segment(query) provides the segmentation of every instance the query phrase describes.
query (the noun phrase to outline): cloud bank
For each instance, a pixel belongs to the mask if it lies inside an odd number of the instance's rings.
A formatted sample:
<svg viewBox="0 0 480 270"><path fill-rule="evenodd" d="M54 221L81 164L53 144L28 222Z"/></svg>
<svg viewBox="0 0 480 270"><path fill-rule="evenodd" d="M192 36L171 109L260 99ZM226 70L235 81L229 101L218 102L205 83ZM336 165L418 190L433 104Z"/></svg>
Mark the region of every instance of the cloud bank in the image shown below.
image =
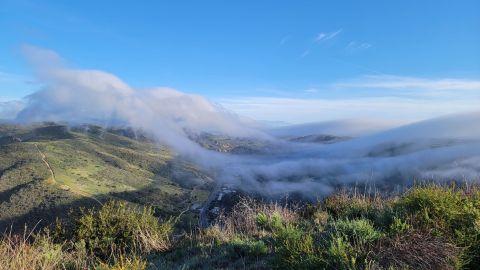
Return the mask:
<svg viewBox="0 0 480 270"><path fill-rule="evenodd" d="M407 183L413 179L456 180L479 180L480 164L480 111L438 118L394 128L391 122L372 122L366 113L361 121L341 121L292 127L282 130L297 136L322 133L357 137L352 140L329 145L283 142L255 128L253 124L200 96L187 94L168 88L135 89L110 73L97 70L72 69L65 66L64 61L54 52L33 47L25 47L24 51L36 70L43 87L25 99L25 103L16 116L16 121L26 123L41 121L60 121L75 124L91 123L128 126L144 130L155 136L160 143L168 145L179 154L189 158L204 168L212 171L219 181L233 182L245 190L275 195L296 191L312 197L328 193L337 185L371 182L387 184L391 186ZM375 104L367 99L335 101L266 99L244 99L241 106L254 110L265 105L279 106L288 114L294 114L296 108L312 114L320 108L331 116L353 107L368 111L373 104L377 114L382 108L385 114L396 109L404 114L413 106L396 102L396 108L387 99L375 100ZM260 155L242 155L224 154L207 150L189 139L188 132L209 132L234 137L250 137L267 141L280 150ZM426 110L418 100L416 112ZM291 106L297 101L300 106ZM437 112L443 108L434 108Z"/></svg>
<svg viewBox="0 0 480 270"><path fill-rule="evenodd" d="M250 128L246 122L236 115L198 95L187 94L168 88L155 88L138 90L128 85L117 77L109 73L97 70L83 70L66 68L62 60L55 52L28 46L23 48L24 53L32 63L44 87L38 91L26 97L25 108L17 114L16 121L23 123L43 121L61 121L73 124L94 123L105 125L118 125L129 126L150 132L162 143L174 148L178 153L203 160L204 155L215 156L188 139L188 132L200 132L219 133L231 136L247 137L252 136L264 136L260 132Z"/></svg>

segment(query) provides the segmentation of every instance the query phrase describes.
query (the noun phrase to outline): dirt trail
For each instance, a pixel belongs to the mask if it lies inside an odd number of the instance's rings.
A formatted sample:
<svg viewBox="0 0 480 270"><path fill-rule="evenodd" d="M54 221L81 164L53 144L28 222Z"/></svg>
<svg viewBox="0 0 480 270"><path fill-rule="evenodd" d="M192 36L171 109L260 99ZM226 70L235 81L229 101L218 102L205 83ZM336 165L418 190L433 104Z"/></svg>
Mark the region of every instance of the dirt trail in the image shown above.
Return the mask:
<svg viewBox="0 0 480 270"><path fill-rule="evenodd" d="M41 151L36 143L34 145L36 148L41 157L42 160L46 165L51 175L51 179L53 184L57 183L56 182L56 180L54 172L51 167L46 158L46 155Z"/></svg>
<svg viewBox="0 0 480 270"><path fill-rule="evenodd" d="M47 162L46 156L40 149L36 143L34 143L34 145L36 148L41 157L42 160L46 165L51 175L51 179L50 183L53 184L57 184L56 177L55 179L55 174L51 166L48 161ZM69 191L80 196L89 198L95 200L99 205L103 205L99 200L92 196L91 195L79 190L72 189L72 187L65 185L61 185L67 187Z"/></svg>

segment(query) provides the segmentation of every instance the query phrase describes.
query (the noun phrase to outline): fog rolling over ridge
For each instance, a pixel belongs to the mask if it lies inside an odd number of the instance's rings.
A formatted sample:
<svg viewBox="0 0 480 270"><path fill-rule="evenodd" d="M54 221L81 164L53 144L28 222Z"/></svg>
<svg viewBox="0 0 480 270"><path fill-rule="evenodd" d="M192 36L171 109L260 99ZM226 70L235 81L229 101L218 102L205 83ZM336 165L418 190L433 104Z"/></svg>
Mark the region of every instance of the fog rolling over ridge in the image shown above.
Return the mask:
<svg viewBox="0 0 480 270"><path fill-rule="evenodd" d="M180 155L190 159L205 169L214 171L218 181L234 182L241 189L274 195L289 192L301 192L309 196L316 196L330 192L335 185L369 182L380 182L394 185L408 183L414 179L453 180L479 181L480 168L480 111L447 116L392 128L396 123L375 122L369 119L332 122L315 125L311 128L297 126L279 129L269 132L259 128L254 121L236 115L198 95L187 94L168 88L136 89L128 85L116 76L103 71L73 69L65 67L61 58L53 52L33 47L25 47L24 51L36 71L42 86L37 92L25 98L22 106L15 104L18 112L14 113L8 108L9 115L15 115L15 121L21 123L44 121L60 121L74 124L93 123L108 126L129 126L143 130L155 136L160 143L168 145ZM206 149L190 139L188 132L217 134L237 138L252 138L267 142L278 150L259 155L247 154L238 155L221 153ZM353 137L352 139L329 144L287 142L278 137L313 135L311 132Z"/></svg>

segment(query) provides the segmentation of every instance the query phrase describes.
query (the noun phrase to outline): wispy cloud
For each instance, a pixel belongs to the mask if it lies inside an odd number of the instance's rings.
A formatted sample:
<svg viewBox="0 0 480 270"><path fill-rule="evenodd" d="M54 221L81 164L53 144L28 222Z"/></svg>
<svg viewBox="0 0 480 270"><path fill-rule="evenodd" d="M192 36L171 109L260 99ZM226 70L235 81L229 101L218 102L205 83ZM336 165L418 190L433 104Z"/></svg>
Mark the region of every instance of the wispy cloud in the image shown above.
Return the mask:
<svg viewBox="0 0 480 270"><path fill-rule="evenodd" d="M302 98L278 97L243 97L219 100L219 103L241 115L247 116L256 119L264 119L274 121L282 120L293 123L348 118L385 119L389 120L410 121L420 120L451 113L478 110L480 102L480 80L443 78L437 79L429 79L417 77L407 77L387 75L381 76L366 76L356 79L328 84L320 88L308 88L302 92L306 94Z"/></svg>
<svg viewBox="0 0 480 270"><path fill-rule="evenodd" d="M285 44L289 41L290 37L288 34L287 36L285 36L281 39L279 43L280 45L281 46Z"/></svg>
<svg viewBox="0 0 480 270"><path fill-rule="evenodd" d="M309 55L310 54L310 50L306 50L301 54L300 58L303 58Z"/></svg>
<svg viewBox="0 0 480 270"><path fill-rule="evenodd" d="M351 41L346 47L346 49L352 51L365 50L370 48L373 46L370 43L364 42Z"/></svg>
<svg viewBox="0 0 480 270"><path fill-rule="evenodd" d="M365 76L361 78L343 82L335 83L334 86L342 88L373 88L390 89L435 90L471 90L480 91L480 80L447 78L434 79L388 75L382 75L378 76Z"/></svg>
<svg viewBox="0 0 480 270"><path fill-rule="evenodd" d="M338 35L344 30L342 29L338 29L337 31L331 32L322 32L318 33L315 39L315 42L319 43L322 42L332 39Z"/></svg>
<svg viewBox="0 0 480 270"><path fill-rule="evenodd" d="M478 104L479 100L461 99L454 100L434 99L428 101L405 97L375 97L332 99L323 98L313 99L289 98L263 97L242 97L244 98L224 99L218 100L221 105L239 114L256 119L263 119L273 121L283 121L294 123L325 121L336 119L360 118L365 119L392 120L402 122L416 121L430 118L436 116L467 111L472 111L478 109Z"/></svg>

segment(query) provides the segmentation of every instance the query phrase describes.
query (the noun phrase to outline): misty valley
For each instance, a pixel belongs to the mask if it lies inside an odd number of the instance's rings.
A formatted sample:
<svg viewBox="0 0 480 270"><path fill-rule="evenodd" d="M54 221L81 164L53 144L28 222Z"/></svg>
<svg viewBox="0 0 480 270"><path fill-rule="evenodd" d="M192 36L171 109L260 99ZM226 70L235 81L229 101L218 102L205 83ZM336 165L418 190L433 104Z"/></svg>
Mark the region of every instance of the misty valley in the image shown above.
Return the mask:
<svg viewBox="0 0 480 270"><path fill-rule="evenodd" d="M404 1L273 1L118 1L0 0L0 270L333 270L480 270L480 0Z"/></svg>
<svg viewBox="0 0 480 270"><path fill-rule="evenodd" d="M440 118L383 130L352 132L339 129L339 135L325 134L333 123L317 123L300 126L261 129L262 135L238 137L184 128L185 137L193 144L192 152L164 144L150 131L132 127L94 124L70 124L58 122L39 122L30 124L6 123L0 124L0 225L2 230L11 234L27 232L42 235L48 230L53 243L59 239L84 239L87 251L100 258L110 252L95 247L103 242L116 246L119 236L113 236L129 228L116 228L111 222L123 224L133 213L144 213L139 219L145 223L145 212L169 226L163 236L161 250L151 246L148 268L157 269L185 267L194 269L202 268L206 247L216 259L206 268L241 267L260 269L274 267L298 269L313 267L335 268L337 261L316 261L323 251L316 251L307 246L280 246L276 241L289 245L306 241L317 231L322 234L342 233L375 238L355 248L377 248L372 243L391 245L381 240L381 230L407 230L415 220L401 214L388 214L401 208L397 204L421 203L416 207L426 207L422 201L436 193L448 200L450 195L463 205L463 195L477 205L480 194L474 182L480 169L477 154L480 143L471 124L480 119L480 114L466 114ZM432 240L439 253L420 255L430 261L411 261L414 254L392 260L396 255L382 252L402 252L413 245L389 247L375 255L356 255L382 266L411 267L437 265L441 268L456 261L457 251L433 236ZM109 233L90 227L89 238L81 232L86 217L101 224L89 226L112 226ZM342 268L366 268L366 264L347 259ZM278 256L277 248L284 252L298 252L299 258ZM125 261L131 268L147 266L143 261ZM189 252L192 257L186 262L178 252ZM69 259L71 264L88 264L82 260ZM150 246L135 237L132 243ZM189 237L180 235L193 231L200 230ZM426 137L425 130L437 131ZM130 250L132 246L123 246L123 252ZM420 246L415 252L428 252ZM313 257L305 260L303 253Z"/></svg>

